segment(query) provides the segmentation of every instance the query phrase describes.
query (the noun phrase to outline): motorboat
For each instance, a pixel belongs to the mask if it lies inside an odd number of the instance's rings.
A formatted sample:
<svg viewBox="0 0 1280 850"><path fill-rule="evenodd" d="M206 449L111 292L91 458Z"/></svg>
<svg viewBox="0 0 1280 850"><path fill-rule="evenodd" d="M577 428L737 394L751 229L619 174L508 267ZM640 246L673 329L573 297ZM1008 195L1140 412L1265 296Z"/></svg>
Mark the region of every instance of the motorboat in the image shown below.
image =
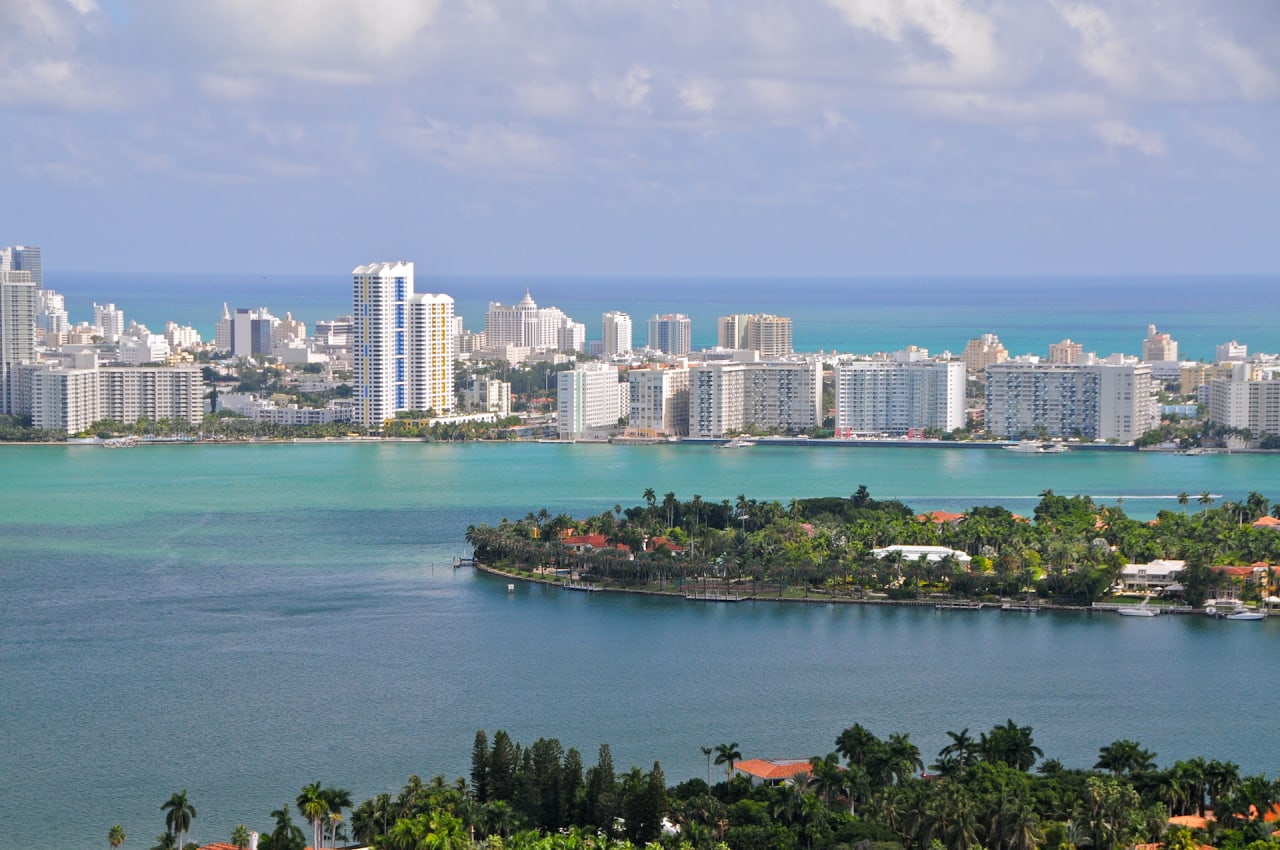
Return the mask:
<svg viewBox="0 0 1280 850"><path fill-rule="evenodd" d="M1226 615L1225 619L1230 620L1252 621L1265 619L1266 615L1264 612L1245 609L1240 609Z"/></svg>
<svg viewBox="0 0 1280 850"><path fill-rule="evenodd" d="M735 449L752 447L756 445L756 441L749 439L740 437L721 444L719 447L727 449Z"/></svg>
<svg viewBox="0 0 1280 850"><path fill-rule="evenodd" d="M1069 451L1068 447L1061 443L1044 442L1035 440L1024 440L1012 445L1002 447L1006 450L1017 453L1034 454L1057 454Z"/></svg>
<svg viewBox="0 0 1280 850"><path fill-rule="evenodd" d="M1149 606L1149 598L1142 601L1139 605L1133 606L1123 606L1117 609L1118 613L1123 616L1154 617L1159 613L1158 610Z"/></svg>

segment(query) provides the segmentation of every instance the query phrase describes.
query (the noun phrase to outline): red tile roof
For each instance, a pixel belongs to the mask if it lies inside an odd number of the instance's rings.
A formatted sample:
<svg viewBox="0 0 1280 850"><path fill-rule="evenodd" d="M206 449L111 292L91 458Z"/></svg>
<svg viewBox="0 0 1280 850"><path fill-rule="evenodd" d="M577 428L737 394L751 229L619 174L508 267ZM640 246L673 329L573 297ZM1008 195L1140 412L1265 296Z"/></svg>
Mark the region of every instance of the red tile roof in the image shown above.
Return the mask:
<svg viewBox="0 0 1280 850"><path fill-rule="evenodd" d="M779 780L788 779L800 773L807 773L811 771L811 764L806 760L781 760L751 759L734 762L734 769L763 780Z"/></svg>
<svg viewBox="0 0 1280 850"><path fill-rule="evenodd" d="M965 519L964 513L956 513L939 510L921 514L916 517L920 521L928 521L936 524L957 523Z"/></svg>
<svg viewBox="0 0 1280 850"><path fill-rule="evenodd" d="M1280 518L1269 516L1264 516L1252 523L1253 527L1257 528L1280 529Z"/></svg>

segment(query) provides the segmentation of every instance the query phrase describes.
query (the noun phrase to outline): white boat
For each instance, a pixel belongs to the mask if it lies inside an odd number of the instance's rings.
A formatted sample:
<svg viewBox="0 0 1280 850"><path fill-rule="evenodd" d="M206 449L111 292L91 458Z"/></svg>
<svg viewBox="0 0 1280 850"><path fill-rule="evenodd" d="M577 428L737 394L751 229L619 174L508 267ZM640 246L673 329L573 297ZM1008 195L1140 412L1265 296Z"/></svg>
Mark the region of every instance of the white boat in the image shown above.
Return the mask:
<svg viewBox="0 0 1280 850"><path fill-rule="evenodd" d="M1070 451L1066 445L1059 443L1044 442L1033 440L1025 440L1012 445L1002 447L1006 450L1017 453L1038 454L1055 454Z"/></svg>
<svg viewBox="0 0 1280 850"><path fill-rule="evenodd" d="M1266 615L1264 612L1244 609L1240 609L1226 615L1225 619L1230 620L1252 621L1265 619Z"/></svg>
<svg viewBox="0 0 1280 850"><path fill-rule="evenodd" d="M731 449L746 448L756 446L756 441L740 437L731 440L725 443L720 444L719 448Z"/></svg>
<svg viewBox="0 0 1280 850"><path fill-rule="evenodd" d="M1149 606L1149 599L1144 599L1138 606L1124 606L1117 609L1118 613L1123 616L1154 617L1159 613L1158 610Z"/></svg>

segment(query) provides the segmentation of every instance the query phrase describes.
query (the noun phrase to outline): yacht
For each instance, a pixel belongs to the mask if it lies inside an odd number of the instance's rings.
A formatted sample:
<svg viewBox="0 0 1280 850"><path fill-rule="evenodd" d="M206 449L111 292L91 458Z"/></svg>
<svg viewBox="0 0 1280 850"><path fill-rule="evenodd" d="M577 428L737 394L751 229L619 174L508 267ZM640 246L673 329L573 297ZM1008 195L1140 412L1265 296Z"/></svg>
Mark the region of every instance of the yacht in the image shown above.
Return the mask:
<svg viewBox="0 0 1280 850"><path fill-rule="evenodd" d="M1024 440L1012 445L1007 445L1002 448L1017 453L1040 454L1053 454L1064 453L1069 450L1066 445L1059 443L1044 442L1033 440Z"/></svg>
<svg viewBox="0 0 1280 850"><path fill-rule="evenodd" d="M1225 619L1230 620L1252 621L1257 620L1262 620L1266 618L1266 614L1260 611L1244 609L1242 608L1226 615Z"/></svg>
<svg viewBox="0 0 1280 850"><path fill-rule="evenodd" d="M756 441L742 437L738 437L727 442L721 444L719 448L731 449L746 448L756 446Z"/></svg>
<svg viewBox="0 0 1280 850"><path fill-rule="evenodd" d="M1139 605L1133 606L1124 606L1117 609L1118 613L1123 616L1154 617L1159 613L1158 610L1149 606L1149 599L1144 599Z"/></svg>

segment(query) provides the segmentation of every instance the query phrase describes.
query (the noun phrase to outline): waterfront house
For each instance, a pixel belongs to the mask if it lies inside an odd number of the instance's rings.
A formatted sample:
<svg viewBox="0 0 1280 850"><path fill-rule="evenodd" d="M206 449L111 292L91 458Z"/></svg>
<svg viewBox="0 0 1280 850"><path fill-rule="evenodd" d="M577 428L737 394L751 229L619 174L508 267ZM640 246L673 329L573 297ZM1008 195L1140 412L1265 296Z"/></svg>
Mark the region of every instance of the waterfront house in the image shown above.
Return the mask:
<svg viewBox="0 0 1280 850"><path fill-rule="evenodd" d="M871 554L875 557L881 559L891 557L899 552L904 561L915 561L924 560L930 562L938 562L949 556L953 558L962 565L967 567L972 559L967 553L942 546L922 545L893 545L878 549L873 549Z"/></svg>
<svg viewBox="0 0 1280 850"><path fill-rule="evenodd" d="M1122 568L1121 577L1125 589L1142 591L1162 590L1176 583L1179 575L1185 568L1185 561L1157 559L1147 564L1127 564Z"/></svg>
<svg viewBox="0 0 1280 850"><path fill-rule="evenodd" d="M798 774L811 772L812 767L808 759L788 759L784 760L762 759L751 759L735 762L733 766L735 773L739 773L749 778L753 786L764 784L775 785L790 784Z"/></svg>

